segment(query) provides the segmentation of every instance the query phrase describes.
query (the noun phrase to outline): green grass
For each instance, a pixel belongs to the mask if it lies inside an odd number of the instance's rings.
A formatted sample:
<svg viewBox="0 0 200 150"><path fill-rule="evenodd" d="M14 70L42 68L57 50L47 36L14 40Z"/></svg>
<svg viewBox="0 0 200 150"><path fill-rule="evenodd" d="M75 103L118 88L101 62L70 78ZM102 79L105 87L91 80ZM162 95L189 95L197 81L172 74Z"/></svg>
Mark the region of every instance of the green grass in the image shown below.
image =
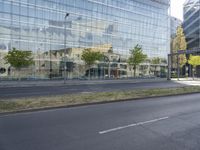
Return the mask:
<svg viewBox="0 0 200 150"><path fill-rule="evenodd" d="M196 86L191 86L187 87L172 88L156 89L135 90L125 91L106 92L96 93L89 93L75 94L71 94L56 96L48 96L32 98L23 98L19 99L1 100L0 103L0 113L9 112L14 112L28 110L32 110L44 108L51 108L65 106L71 106L79 104L86 104L100 102L109 102L122 100L143 98L148 97L164 96L182 94L192 93L196 92L200 92L200 87Z"/></svg>

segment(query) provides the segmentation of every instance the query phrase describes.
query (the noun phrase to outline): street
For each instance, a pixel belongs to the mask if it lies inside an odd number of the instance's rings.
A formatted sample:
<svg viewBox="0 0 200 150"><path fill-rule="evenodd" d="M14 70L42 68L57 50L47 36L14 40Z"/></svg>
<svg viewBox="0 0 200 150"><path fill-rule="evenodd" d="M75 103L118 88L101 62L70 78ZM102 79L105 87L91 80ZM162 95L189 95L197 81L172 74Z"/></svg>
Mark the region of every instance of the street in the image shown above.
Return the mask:
<svg viewBox="0 0 200 150"><path fill-rule="evenodd" d="M188 95L163 97L161 98L153 98L141 100L121 102L97 105L68 108L57 109L42 111L22 113L0 116L0 150L190 150L199 150L200 144L200 94L190 94Z"/></svg>
<svg viewBox="0 0 200 150"><path fill-rule="evenodd" d="M131 81L129 82L118 82L114 83L88 84L70 85L66 85L44 86L40 86L20 87L0 87L0 100L4 98L18 98L22 97L41 96L53 95L70 94L75 94L87 92L103 92L127 90L140 89L162 88L178 87L185 86L187 85L183 84L182 84L171 81L164 81L140 82L136 83Z"/></svg>

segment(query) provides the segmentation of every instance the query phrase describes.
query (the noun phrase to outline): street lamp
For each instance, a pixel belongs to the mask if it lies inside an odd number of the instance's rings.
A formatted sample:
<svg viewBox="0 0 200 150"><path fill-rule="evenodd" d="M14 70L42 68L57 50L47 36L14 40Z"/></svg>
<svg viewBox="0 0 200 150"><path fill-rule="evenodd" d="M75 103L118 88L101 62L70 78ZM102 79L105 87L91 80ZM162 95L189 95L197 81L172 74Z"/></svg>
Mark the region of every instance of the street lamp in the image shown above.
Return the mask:
<svg viewBox="0 0 200 150"><path fill-rule="evenodd" d="M66 75L67 65L66 62L67 64L66 59L67 50L66 43L66 32L67 34L66 30L66 26L67 20L66 22L68 15L69 17L69 13L66 13L65 16L65 30L64 43L64 49L65 47L64 56L65 54L64 59L64 85L66 82Z"/></svg>
<svg viewBox="0 0 200 150"><path fill-rule="evenodd" d="M50 41L49 39L50 43L50 50L49 55L50 59L49 64L50 65L49 68L49 77L51 81L52 77L52 44L51 46L52 40L52 35L53 37L52 33L53 35L52 31L50 35Z"/></svg>

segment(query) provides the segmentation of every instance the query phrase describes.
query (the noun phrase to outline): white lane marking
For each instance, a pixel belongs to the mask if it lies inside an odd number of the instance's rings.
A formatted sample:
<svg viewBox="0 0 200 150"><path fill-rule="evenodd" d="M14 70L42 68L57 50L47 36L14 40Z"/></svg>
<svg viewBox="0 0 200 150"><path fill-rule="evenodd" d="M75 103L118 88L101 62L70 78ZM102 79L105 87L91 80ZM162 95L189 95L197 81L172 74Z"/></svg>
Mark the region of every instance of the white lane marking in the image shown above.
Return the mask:
<svg viewBox="0 0 200 150"><path fill-rule="evenodd" d="M157 122L159 121L168 119L170 117L162 117L164 118L160 118L147 121L136 123L124 126L119 127L106 130L98 132L100 133L98 134L105 134L110 132L114 132L115 131L124 129L136 126L138 126L150 123Z"/></svg>
<svg viewBox="0 0 200 150"><path fill-rule="evenodd" d="M80 92L83 94L88 94L93 93L95 92Z"/></svg>

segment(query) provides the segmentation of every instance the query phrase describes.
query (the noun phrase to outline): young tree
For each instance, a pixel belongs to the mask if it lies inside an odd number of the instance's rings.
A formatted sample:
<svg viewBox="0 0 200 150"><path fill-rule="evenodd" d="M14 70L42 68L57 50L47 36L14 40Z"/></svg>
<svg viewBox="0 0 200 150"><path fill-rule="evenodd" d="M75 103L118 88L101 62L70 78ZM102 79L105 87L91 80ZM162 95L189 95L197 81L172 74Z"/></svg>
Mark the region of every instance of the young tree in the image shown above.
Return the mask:
<svg viewBox="0 0 200 150"><path fill-rule="evenodd" d="M163 58L161 58L161 64L167 64L167 59Z"/></svg>
<svg viewBox="0 0 200 150"><path fill-rule="evenodd" d="M190 55L188 62L189 64L193 66L193 80L194 78L194 73L196 66L200 65L200 56L196 56Z"/></svg>
<svg viewBox="0 0 200 150"><path fill-rule="evenodd" d="M172 53L177 53L179 49L180 50L185 50L187 49L187 45L185 37L183 30L183 29L180 25L177 29L176 33L176 37L173 40ZM178 58L179 59L179 63L181 68L184 66L187 61L186 56L185 54L180 54ZM174 56L173 59L173 63L172 63L174 68L177 68L177 56Z"/></svg>
<svg viewBox="0 0 200 150"><path fill-rule="evenodd" d="M161 62L161 58L157 57L154 57L151 61L151 63L155 66L154 75L158 75L156 74L157 70L157 64L158 66Z"/></svg>
<svg viewBox="0 0 200 150"><path fill-rule="evenodd" d="M30 51L26 51L18 50L15 48L12 49L12 50L8 52L8 53L4 58L4 59L6 63L11 65L13 67L19 71L21 70L21 68L30 66L30 65L34 63L32 56L32 52ZM18 78L19 80L21 79L19 78Z"/></svg>
<svg viewBox="0 0 200 150"><path fill-rule="evenodd" d="M95 52L91 50L93 49L87 48L86 50L85 48L82 54L81 58L86 64L87 66L88 64L89 70L89 80L90 78L90 69L93 64L95 64L96 61L101 60L103 56L100 52Z"/></svg>
<svg viewBox="0 0 200 150"><path fill-rule="evenodd" d="M113 51L113 47L109 47L111 48L108 50L108 53L111 53L112 55Z"/></svg>
<svg viewBox="0 0 200 150"><path fill-rule="evenodd" d="M136 75L136 68L140 63L144 62L147 57L147 55L143 54L143 51L141 46L137 44L134 48L130 50L130 56L128 60L128 64L132 66L133 66L134 72L134 78Z"/></svg>

